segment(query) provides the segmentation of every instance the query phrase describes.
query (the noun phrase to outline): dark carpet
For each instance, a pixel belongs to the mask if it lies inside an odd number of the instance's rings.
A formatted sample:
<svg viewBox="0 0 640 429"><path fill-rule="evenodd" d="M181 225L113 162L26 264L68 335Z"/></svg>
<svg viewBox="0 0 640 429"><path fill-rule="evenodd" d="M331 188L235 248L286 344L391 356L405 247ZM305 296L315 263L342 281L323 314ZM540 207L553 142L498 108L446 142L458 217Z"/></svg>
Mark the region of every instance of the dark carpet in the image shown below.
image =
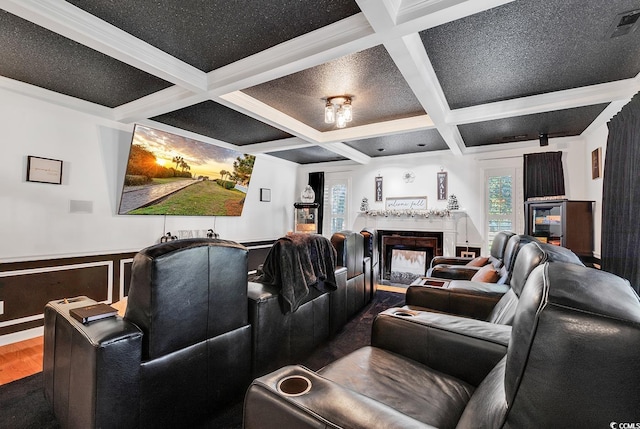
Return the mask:
<svg viewBox="0 0 640 429"><path fill-rule="evenodd" d="M0 387L0 429L56 429L60 428L44 397L42 372ZM378 291L373 301L351 320L338 335L317 350L300 364L313 370L317 370L340 357L370 343L371 324L378 313L388 308L404 305L404 294L382 291ZM222 412L201 429L240 429L242 425L242 405L240 401Z"/></svg>

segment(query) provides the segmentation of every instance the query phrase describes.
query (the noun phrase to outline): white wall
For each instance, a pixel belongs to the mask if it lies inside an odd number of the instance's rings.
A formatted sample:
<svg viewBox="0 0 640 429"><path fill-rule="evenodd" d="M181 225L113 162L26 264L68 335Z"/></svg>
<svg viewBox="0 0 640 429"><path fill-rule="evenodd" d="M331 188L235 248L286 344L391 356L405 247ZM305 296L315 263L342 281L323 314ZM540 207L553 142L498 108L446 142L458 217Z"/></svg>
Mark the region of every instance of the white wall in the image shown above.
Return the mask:
<svg viewBox="0 0 640 429"><path fill-rule="evenodd" d="M374 158L366 166L348 162L301 166L269 156L258 156L242 217L122 216L116 215L133 125L123 125L0 89L0 127L2 138L3 165L0 169L0 233L2 238L0 261L8 261L138 250L156 242L165 231L215 229L223 238L239 241L247 241L275 239L293 228L293 204L308 181L308 172L325 170L328 174L346 174L352 181L350 228L358 230L364 225L357 212L363 197L367 197L371 208L383 208L383 203L376 203L374 197L374 177L383 176L384 197L427 196L429 208L445 208L447 201L438 201L436 195L436 173L441 170L448 172L448 192L457 196L461 206L470 216L469 245L483 245L484 201L484 169L520 164L524 153L561 150L565 152L564 161L568 198L596 200L595 243L597 255L600 248L600 222L602 179L591 180L590 155L592 150L601 145L605 154L607 132L605 124L584 137L551 139L548 147L540 148L536 141L514 144L505 149L471 153L458 157L445 152L420 155ZM63 186L25 182L27 154L64 160ZM70 200L91 201L94 205L92 214L69 213ZM259 202L260 187L271 189L272 202ZM414 183L405 183L402 174L412 170L415 175Z"/></svg>
<svg viewBox="0 0 640 429"><path fill-rule="evenodd" d="M60 107L0 88L0 131L2 138L2 167L0 171L0 260L5 262L55 257L133 251L155 243L165 231L216 229L222 238L238 241L268 240L281 236L292 227L295 181L297 164L264 155L258 156L242 217L122 216L116 214L133 127ZM29 155L63 160L63 185L26 182L26 160ZM93 213L69 213L70 200L89 201L93 203ZM271 202L259 202L259 188L271 188Z"/></svg>
<svg viewBox="0 0 640 429"><path fill-rule="evenodd" d="M599 258L601 255L601 236L602 214L602 203L603 187L604 165L608 134L608 129L606 125L602 125L592 132L585 135L585 141L586 145L585 150L589 160L591 159L591 152L601 147L601 170L602 174L600 178L592 179L591 170L587 171L585 177L588 199L596 201L594 212L594 255Z"/></svg>
<svg viewBox="0 0 640 429"><path fill-rule="evenodd" d="M374 194L374 178L378 175L383 177L383 198L409 196L427 196L429 209L447 208L447 201L438 201L436 190L436 173L442 170L448 172L448 194L456 194L461 208L469 214L468 239L470 245L486 246L484 234L484 169L507 167L521 167L524 153L554 151L562 151L565 176L567 199L591 199L592 195L585 184L586 173L590 174L590 166L584 140L580 138L557 138L549 140L549 145L541 148L537 141L505 145L508 149L495 150L491 148L459 156L455 156L447 152L415 155L375 158L367 165L358 165L349 162L304 166L299 169L296 196L300 193L308 179L308 173L314 171L326 171L327 176L334 174L341 174L351 177L352 189L350 204L352 211L349 224L350 229L359 230L364 226L362 218L357 215L363 197L368 198L370 208L384 209L384 202L375 203ZM458 223L458 243L463 245L464 217ZM403 173L407 171L413 171L416 177L412 183L404 183Z"/></svg>

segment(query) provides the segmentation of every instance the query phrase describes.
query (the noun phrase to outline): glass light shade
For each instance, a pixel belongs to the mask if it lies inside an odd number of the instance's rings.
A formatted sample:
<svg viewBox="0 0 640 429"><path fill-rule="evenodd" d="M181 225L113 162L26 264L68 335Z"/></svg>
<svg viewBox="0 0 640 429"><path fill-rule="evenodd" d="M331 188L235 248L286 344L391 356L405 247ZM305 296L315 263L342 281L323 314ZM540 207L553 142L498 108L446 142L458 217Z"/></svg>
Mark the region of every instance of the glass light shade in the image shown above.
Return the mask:
<svg viewBox="0 0 640 429"><path fill-rule="evenodd" d="M337 110L336 115L336 124L337 128L342 128L346 127L346 123L347 121L342 107L341 107Z"/></svg>
<svg viewBox="0 0 640 429"><path fill-rule="evenodd" d="M347 100L343 106L342 107L342 108L346 122L351 122L353 118L352 111L351 101Z"/></svg>
<svg viewBox="0 0 640 429"><path fill-rule="evenodd" d="M333 104L329 103L328 101L325 107L325 123L334 123L335 121L335 110Z"/></svg>

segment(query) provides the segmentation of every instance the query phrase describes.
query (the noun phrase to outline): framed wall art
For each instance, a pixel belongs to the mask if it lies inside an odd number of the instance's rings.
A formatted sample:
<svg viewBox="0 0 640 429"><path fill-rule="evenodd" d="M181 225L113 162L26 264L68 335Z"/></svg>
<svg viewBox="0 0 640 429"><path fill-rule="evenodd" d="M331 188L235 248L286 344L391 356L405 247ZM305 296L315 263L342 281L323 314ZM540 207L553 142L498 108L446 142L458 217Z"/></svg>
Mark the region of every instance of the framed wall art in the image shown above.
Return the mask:
<svg viewBox="0 0 640 429"><path fill-rule="evenodd" d="M427 196L420 196L418 197L390 197L386 199L385 206L386 210L427 210Z"/></svg>
<svg viewBox="0 0 640 429"><path fill-rule="evenodd" d="M603 148L599 147L591 152L591 158L592 179L596 179L601 177L601 161L602 149Z"/></svg>
<svg viewBox="0 0 640 429"><path fill-rule="evenodd" d="M437 200L448 200L447 177L447 172L442 171L437 173Z"/></svg>
<svg viewBox="0 0 640 429"><path fill-rule="evenodd" d="M377 176L376 178L375 176L375 201L378 202L382 202L383 200L383 179L381 176Z"/></svg>
<svg viewBox="0 0 640 429"><path fill-rule="evenodd" d="M63 161L52 159L33 156L28 156L27 163L27 175L26 180L32 182L56 184L62 184L62 171Z"/></svg>
<svg viewBox="0 0 640 429"><path fill-rule="evenodd" d="M267 188L260 188L260 201L265 202L270 202L271 200L271 189Z"/></svg>

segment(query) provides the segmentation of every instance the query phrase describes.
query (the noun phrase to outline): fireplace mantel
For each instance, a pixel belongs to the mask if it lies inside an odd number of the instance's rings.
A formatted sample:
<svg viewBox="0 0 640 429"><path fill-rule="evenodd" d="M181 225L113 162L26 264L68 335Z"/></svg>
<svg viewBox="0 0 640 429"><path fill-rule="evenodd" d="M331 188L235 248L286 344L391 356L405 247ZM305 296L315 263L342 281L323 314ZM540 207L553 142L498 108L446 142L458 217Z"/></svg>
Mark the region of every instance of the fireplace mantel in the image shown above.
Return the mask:
<svg viewBox="0 0 640 429"><path fill-rule="evenodd" d="M457 228L458 220L466 216L466 212L461 210L450 211L448 216L431 216L427 217L421 216L409 216L405 215L399 216L373 216L362 213L359 215L364 217L366 227L379 230L415 231L434 232L443 232L443 252L444 256L454 256L457 240Z"/></svg>

